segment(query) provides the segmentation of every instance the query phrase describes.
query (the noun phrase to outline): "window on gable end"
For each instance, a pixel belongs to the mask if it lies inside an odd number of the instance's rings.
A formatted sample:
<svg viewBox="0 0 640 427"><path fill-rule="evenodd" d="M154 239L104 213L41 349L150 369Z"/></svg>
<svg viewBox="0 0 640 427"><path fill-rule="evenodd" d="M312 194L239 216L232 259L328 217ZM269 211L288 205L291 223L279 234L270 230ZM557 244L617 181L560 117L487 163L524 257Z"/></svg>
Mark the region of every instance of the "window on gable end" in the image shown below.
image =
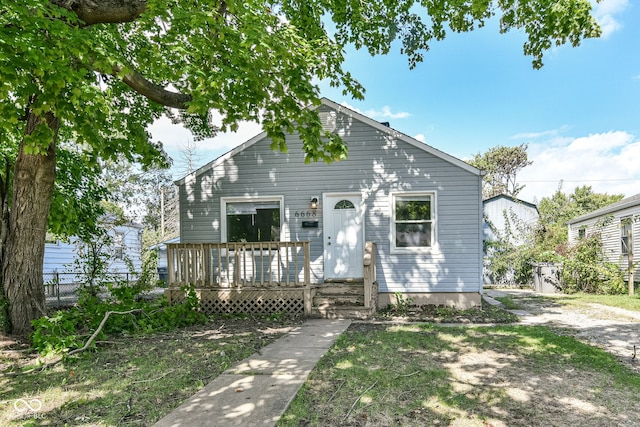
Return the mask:
<svg viewBox="0 0 640 427"><path fill-rule="evenodd" d="M578 239L582 240L583 239L586 237L586 228L584 227L582 227L578 229Z"/></svg>

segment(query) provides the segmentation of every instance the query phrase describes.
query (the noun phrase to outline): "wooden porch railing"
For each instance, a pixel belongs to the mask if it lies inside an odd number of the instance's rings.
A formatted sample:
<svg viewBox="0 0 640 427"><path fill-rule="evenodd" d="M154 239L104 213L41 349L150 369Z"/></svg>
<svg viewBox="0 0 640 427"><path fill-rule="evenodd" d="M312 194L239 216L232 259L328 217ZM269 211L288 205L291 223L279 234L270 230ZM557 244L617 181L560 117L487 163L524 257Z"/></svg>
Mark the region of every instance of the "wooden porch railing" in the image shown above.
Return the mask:
<svg viewBox="0 0 640 427"><path fill-rule="evenodd" d="M376 243L369 241L367 241L365 245L365 250L363 263L364 303L365 308L377 307L377 297L378 292L376 274Z"/></svg>
<svg viewBox="0 0 640 427"><path fill-rule="evenodd" d="M304 286L310 284L310 248L308 240L301 242L251 242L229 243L183 243L167 244L168 280L169 287L179 287L185 285L193 285L197 287L224 287L228 288L249 287Z"/></svg>

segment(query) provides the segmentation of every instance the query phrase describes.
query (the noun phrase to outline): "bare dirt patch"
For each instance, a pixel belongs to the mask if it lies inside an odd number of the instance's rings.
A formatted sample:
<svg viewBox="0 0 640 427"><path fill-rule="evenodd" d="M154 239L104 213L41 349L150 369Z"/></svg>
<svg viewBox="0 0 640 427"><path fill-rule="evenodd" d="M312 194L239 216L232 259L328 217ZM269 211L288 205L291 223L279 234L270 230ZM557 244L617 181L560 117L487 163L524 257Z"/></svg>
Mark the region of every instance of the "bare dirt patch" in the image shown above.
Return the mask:
<svg viewBox="0 0 640 427"><path fill-rule="evenodd" d="M509 289L510 290L492 290L486 292L492 296L510 296L527 314L522 317L522 323L529 324L546 325L557 333L572 336L585 343L596 346L610 353L627 366L636 372L640 374L640 313L599 304L589 304L582 306L567 306L549 297L542 297L530 291Z"/></svg>

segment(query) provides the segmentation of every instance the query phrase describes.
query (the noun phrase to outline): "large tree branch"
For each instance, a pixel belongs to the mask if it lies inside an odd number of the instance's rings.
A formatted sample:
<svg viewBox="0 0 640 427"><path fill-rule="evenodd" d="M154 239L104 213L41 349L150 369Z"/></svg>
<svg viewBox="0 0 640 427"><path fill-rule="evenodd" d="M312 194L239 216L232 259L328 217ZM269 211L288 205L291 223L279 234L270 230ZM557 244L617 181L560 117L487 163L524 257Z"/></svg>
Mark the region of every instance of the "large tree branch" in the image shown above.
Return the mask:
<svg viewBox="0 0 640 427"><path fill-rule="evenodd" d="M87 25L91 25L103 23L115 23L130 22L136 19L145 11L147 4L147 0L51 0L51 3L73 12Z"/></svg>
<svg viewBox="0 0 640 427"><path fill-rule="evenodd" d="M87 25L92 25L102 23L118 23L135 21L145 10L147 5L147 0L50 0L53 4L73 12ZM140 94L155 102L165 106L180 109L186 109L188 102L192 99L190 95L172 92L148 80L136 71L132 71L121 77L123 82ZM115 66L111 72L114 76L122 73L123 67ZM223 11L226 5L223 0L220 7Z"/></svg>
<svg viewBox="0 0 640 427"><path fill-rule="evenodd" d="M140 94L155 102L168 107L180 109L186 109L188 102L192 99L191 95L169 91L144 78L140 73L133 71L126 74L122 77L122 81L134 90ZM122 71L121 67L117 66L113 68L112 74L116 75Z"/></svg>

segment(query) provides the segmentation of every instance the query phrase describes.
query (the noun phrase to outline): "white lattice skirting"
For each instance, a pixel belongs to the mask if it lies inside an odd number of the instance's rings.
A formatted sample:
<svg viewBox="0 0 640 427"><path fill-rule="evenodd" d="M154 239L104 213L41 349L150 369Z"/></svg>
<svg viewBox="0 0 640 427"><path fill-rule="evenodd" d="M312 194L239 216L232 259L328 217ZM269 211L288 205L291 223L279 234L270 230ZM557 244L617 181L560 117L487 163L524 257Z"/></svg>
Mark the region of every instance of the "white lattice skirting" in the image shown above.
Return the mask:
<svg viewBox="0 0 640 427"><path fill-rule="evenodd" d="M305 292L308 288L292 288L269 289L261 288L248 288L236 289L222 288L194 289L200 301L200 309L207 314L229 314L233 313L260 314L283 312L294 314L305 314ZM182 290L171 287L164 292L171 304L178 304L184 302L185 296Z"/></svg>

